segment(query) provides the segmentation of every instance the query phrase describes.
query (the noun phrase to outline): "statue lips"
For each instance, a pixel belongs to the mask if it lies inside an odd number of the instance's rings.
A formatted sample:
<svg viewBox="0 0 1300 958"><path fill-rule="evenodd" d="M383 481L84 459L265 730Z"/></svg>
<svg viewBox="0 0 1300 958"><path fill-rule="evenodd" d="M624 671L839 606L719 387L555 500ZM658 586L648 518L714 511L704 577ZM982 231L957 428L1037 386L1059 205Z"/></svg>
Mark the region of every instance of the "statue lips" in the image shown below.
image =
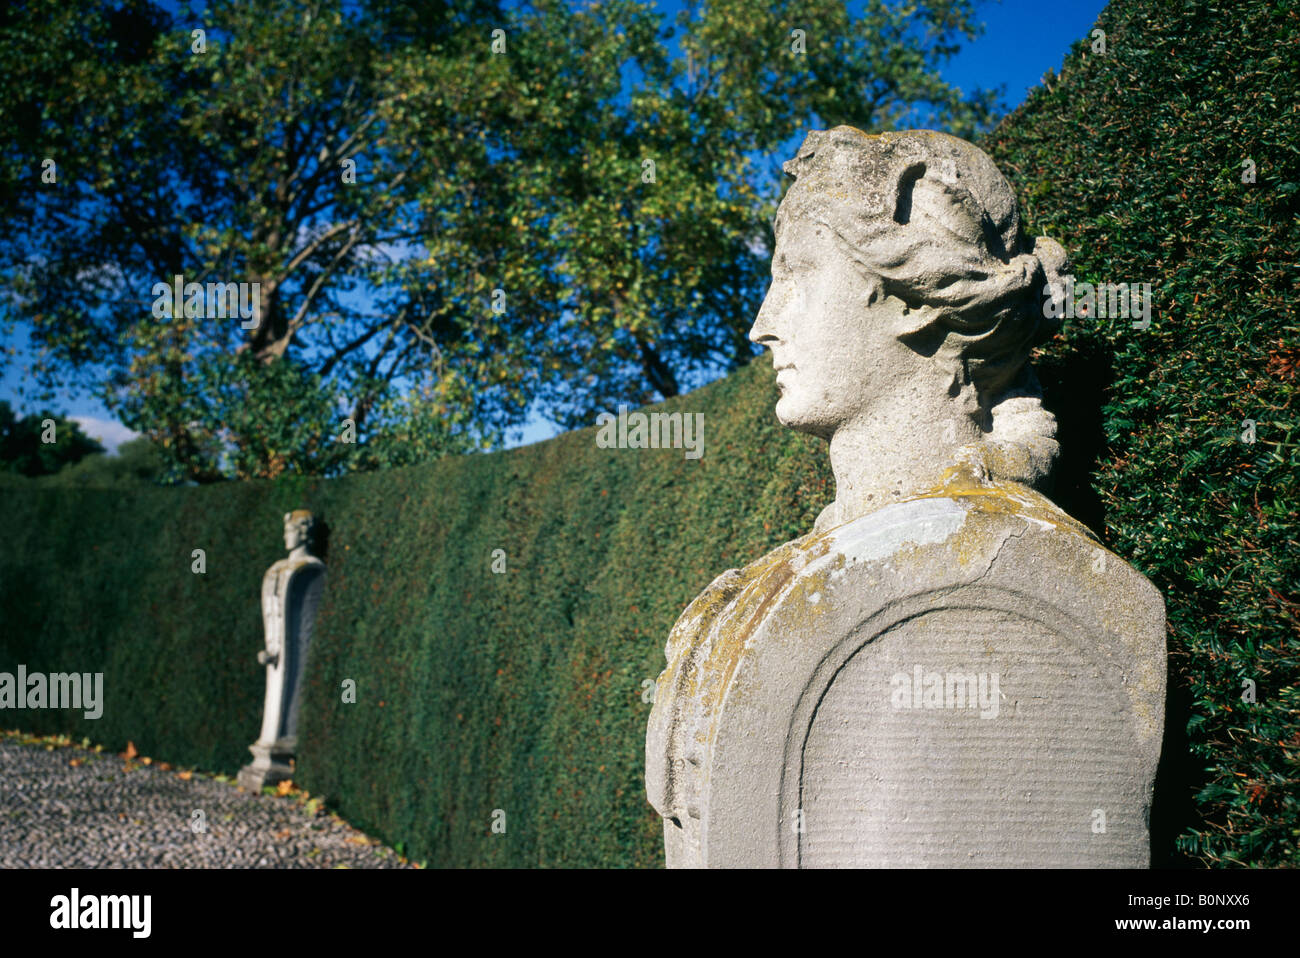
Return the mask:
<svg viewBox="0 0 1300 958"><path fill-rule="evenodd" d="M787 364L775 366L777 387L784 391L787 385L782 382L782 373L792 372L795 368L793 363L787 363Z"/></svg>

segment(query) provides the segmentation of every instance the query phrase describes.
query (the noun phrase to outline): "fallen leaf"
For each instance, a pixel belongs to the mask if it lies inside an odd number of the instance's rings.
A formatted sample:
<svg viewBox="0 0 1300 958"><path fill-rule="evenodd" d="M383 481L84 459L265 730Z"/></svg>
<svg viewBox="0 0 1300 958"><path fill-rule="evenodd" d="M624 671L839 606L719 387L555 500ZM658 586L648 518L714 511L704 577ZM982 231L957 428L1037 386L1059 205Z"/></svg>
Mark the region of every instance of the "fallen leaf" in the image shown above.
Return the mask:
<svg viewBox="0 0 1300 958"><path fill-rule="evenodd" d="M69 761L69 765L72 767L77 767L82 764L82 760L74 758Z"/></svg>
<svg viewBox="0 0 1300 958"><path fill-rule="evenodd" d="M136 757L138 753L132 741L128 739L128 745L122 756L128 760Z"/></svg>
<svg viewBox="0 0 1300 958"><path fill-rule="evenodd" d="M147 766L152 764L152 759L149 757L144 757L140 759L143 764Z"/></svg>
<svg viewBox="0 0 1300 958"><path fill-rule="evenodd" d="M281 797L287 795L293 790L293 784L292 780L281 780L276 787L278 793Z"/></svg>
<svg viewBox="0 0 1300 958"><path fill-rule="evenodd" d="M180 779L188 781L193 777L193 772L188 770L177 773Z"/></svg>

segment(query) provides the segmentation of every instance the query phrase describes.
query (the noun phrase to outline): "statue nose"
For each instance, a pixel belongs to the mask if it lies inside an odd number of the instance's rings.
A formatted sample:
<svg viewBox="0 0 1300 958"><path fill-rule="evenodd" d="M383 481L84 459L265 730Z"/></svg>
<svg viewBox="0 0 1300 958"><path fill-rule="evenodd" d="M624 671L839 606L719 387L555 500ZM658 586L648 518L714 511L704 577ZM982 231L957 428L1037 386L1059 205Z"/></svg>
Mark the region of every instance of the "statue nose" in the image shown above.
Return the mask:
<svg viewBox="0 0 1300 958"><path fill-rule="evenodd" d="M772 328L771 319L772 309L769 296L764 301L748 333L748 338L753 342L762 346L768 346L780 340Z"/></svg>

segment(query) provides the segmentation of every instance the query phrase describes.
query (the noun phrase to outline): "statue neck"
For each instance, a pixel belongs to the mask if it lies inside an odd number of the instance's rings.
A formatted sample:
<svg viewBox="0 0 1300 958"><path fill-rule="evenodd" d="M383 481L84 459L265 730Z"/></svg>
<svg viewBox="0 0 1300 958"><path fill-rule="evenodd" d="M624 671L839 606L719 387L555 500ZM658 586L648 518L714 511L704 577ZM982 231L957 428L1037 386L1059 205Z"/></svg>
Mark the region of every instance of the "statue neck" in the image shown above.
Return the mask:
<svg viewBox="0 0 1300 958"><path fill-rule="evenodd" d="M306 545L299 545L290 550L287 557L288 561L296 561L311 558Z"/></svg>
<svg viewBox="0 0 1300 958"><path fill-rule="evenodd" d="M981 434L976 422L954 401L942 401L926 410L900 405L873 410L871 414L841 425L830 438L829 457L836 484L836 499L818 518L813 530L819 533L887 506L941 486L945 472L955 464L959 448L980 442Z"/></svg>

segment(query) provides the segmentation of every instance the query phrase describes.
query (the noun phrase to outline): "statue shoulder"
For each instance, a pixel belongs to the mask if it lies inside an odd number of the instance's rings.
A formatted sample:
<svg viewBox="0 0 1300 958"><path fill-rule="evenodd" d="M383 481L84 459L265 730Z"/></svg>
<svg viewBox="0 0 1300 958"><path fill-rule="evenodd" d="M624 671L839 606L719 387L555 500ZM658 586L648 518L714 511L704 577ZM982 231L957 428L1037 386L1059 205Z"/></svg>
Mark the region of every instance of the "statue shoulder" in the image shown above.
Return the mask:
<svg viewBox="0 0 1300 958"><path fill-rule="evenodd" d="M804 551L817 537L813 532L783 544L742 568L728 569L713 579L705 588L685 609L671 631L665 650L665 658L671 662L702 636L707 635L719 618L733 614L743 593L757 581L792 561L797 562Z"/></svg>
<svg viewBox="0 0 1300 958"><path fill-rule="evenodd" d="M318 557L310 555L302 558L285 558L277 561L269 567L264 577L265 582L282 576L293 577L304 571L315 571L323 573L326 568L325 563Z"/></svg>
<svg viewBox="0 0 1300 958"><path fill-rule="evenodd" d="M263 585L269 587L284 573L288 564L288 559L280 559L273 563L265 572L263 578Z"/></svg>

